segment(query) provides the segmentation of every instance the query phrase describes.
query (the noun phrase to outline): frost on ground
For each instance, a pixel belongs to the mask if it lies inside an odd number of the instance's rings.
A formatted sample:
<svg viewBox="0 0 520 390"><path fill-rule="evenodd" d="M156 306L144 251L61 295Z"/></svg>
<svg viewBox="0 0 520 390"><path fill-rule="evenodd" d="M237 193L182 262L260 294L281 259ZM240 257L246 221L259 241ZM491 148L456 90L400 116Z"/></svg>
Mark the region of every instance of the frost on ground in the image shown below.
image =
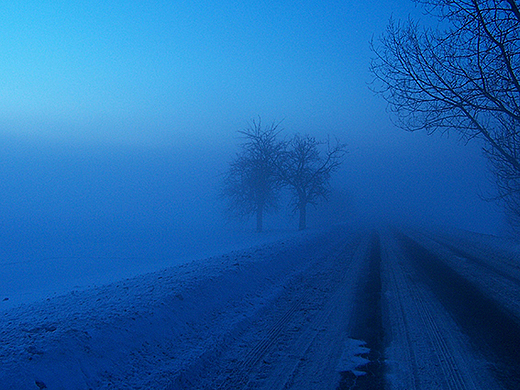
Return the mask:
<svg viewBox="0 0 520 390"><path fill-rule="evenodd" d="M168 241L167 249L150 239L145 245L134 237L117 237L100 242L93 241L92 247L80 243L58 245L48 242L38 251L37 247L41 242L30 243L26 254L22 249L25 245L20 243L20 251L1 249L0 256L0 310L68 293L72 290L80 290L109 284L120 280L224 253L243 249L300 235L297 231L284 229L267 231L259 234L253 231L239 231L216 229L203 231L193 230L180 231Z"/></svg>
<svg viewBox="0 0 520 390"><path fill-rule="evenodd" d="M282 289L289 279L302 272L323 248L314 244L318 238L314 233L292 238L174 267L104 286L52 298L5 311L0 314L0 389L36 389L38 383L50 389L138 389L165 388L171 380L194 361L219 352L214 349L245 319L253 314ZM337 233L319 237L320 244L333 242L343 235Z"/></svg>
<svg viewBox="0 0 520 390"><path fill-rule="evenodd" d="M520 363L517 348L520 343L520 272L518 252L511 241L460 231L442 231L381 229L377 232L356 227L337 226L324 232L311 232L205 259L179 265L106 285L53 297L0 312L0 389L162 389L346 389L350 388L429 389L517 389L520 384Z"/></svg>

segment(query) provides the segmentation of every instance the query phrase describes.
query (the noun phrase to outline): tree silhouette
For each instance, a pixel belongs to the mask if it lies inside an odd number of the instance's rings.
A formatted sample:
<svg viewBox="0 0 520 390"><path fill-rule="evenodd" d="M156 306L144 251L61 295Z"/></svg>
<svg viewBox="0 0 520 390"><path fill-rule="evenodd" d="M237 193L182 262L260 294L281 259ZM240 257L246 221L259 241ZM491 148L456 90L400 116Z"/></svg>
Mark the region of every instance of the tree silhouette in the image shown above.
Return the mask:
<svg viewBox="0 0 520 390"><path fill-rule="evenodd" d="M455 130L465 139L481 138L485 143L484 151L488 157L495 175L498 192L496 199L502 200L513 216L520 217L520 137L520 12L516 0L416 0L424 5L429 13L439 21L439 29L421 28L413 21L398 23L391 21L385 34L378 44L371 43L376 56L371 65L371 69L376 79L382 87L377 90L385 97L391 110L396 114L398 125L409 131L425 130L429 133Z"/></svg>
<svg viewBox="0 0 520 390"><path fill-rule="evenodd" d="M285 150L283 154L283 158L279 159L278 169L278 173L283 184L291 190L292 196L292 203L295 211L299 212L299 229L302 230L306 228L307 205L316 205L320 199L326 199L330 191L330 178L332 173L337 170L341 164L346 153L345 145L337 142L332 146L329 141L320 143L314 137L295 135L289 142L285 144ZM319 147L323 145L327 146L325 150L321 152Z"/></svg>
<svg viewBox="0 0 520 390"><path fill-rule="evenodd" d="M277 173L278 161L281 155L282 145L277 139L279 132L279 123L274 123L263 128L260 120L253 121L247 129L239 132L244 138L241 148L234 161L230 163L228 171L225 175L222 193L229 201L229 211L233 214L246 217L252 215L256 215L256 230L260 233L263 229L263 217L265 212L276 206L281 185Z"/></svg>

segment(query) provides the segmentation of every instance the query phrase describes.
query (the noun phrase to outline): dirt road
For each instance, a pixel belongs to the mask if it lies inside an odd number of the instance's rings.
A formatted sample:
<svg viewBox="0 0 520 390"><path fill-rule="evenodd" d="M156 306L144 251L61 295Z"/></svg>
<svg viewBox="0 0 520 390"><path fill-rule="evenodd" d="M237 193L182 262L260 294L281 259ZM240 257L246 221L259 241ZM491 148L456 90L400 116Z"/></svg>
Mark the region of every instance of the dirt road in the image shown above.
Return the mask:
<svg viewBox="0 0 520 390"><path fill-rule="evenodd" d="M387 334L391 337L397 335L398 344L391 349L394 355L397 349L407 349L413 352L405 359L410 383L416 388L473 389L493 388L520 389L520 323L518 315L511 308L518 304L520 280L514 277L516 272L514 265L507 273L502 271L505 265L499 256L494 258L471 255L465 250L466 243L450 244L443 243L435 236L418 235L414 238L398 233L394 249L388 256L388 267L384 270L390 283L388 290L393 291L395 296L389 300L389 317L394 324L390 324ZM396 388L412 388L396 381ZM396 311L401 307L401 316L393 314L391 307Z"/></svg>

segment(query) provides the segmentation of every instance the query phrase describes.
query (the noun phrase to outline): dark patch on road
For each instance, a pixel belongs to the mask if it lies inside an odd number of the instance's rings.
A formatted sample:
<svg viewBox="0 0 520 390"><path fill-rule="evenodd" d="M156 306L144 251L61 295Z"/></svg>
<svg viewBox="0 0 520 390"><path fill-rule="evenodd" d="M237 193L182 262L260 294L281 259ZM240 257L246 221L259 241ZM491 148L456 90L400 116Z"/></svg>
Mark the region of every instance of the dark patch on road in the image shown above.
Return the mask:
<svg viewBox="0 0 520 390"><path fill-rule="evenodd" d="M474 285L428 250L407 236L400 235L401 241L406 252L413 260L417 272L436 295L444 306L451 314L465 333L470 337L475 348L486 356L493 365L491 368L503 386L508 389L520 389L520 324L518 319L504 308L495 300L487 296Z"/></svg>
<svg viewBox="0 0 520 390"><path fill-rule="evenodd" d="M381 282L381 247L379 235L374 231L372 239L369 257L369 272L365 283L360 286L357 293L355 314L351 337L358 340L362 340L366 342L366 347L370 349L369 353L361 356L371 361L358 369L364 371L365 375L357 376L350 372L341 372L341 380L337 390L356 389L360 389L373 390L385 388L384 373L384 333L382 317L381 296L382 285Z"/></svg>

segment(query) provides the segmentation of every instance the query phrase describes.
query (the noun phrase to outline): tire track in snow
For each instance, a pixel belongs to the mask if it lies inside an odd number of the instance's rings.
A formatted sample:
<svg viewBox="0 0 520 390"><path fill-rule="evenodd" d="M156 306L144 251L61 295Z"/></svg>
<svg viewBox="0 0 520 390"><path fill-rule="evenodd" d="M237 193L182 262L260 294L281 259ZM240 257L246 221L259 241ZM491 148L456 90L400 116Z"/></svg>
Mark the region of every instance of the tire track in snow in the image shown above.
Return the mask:
<svg viewBox="0 0 520 390"><path fill-rule="evenodd" d="M396 242L395 238L388 236L386 240L387 250L384 257L385 286L386 292L385 301L389 342L388 355L390 368L388 377L390 389L455 389L475 390L483 388L494 389L499 388L479 357L475 356L468 338L462 332L431 289L423 281L424 276L416 271L417 254L401 250L402 241Z"/></svg>
<svg viewBox="0 0 520 390"><path fill-rule="evenodd" d="M490 251L488 247L477 246L475 242L444 235L439 233L435 234L431 232L423 232L420 236L427 239L428 241L436 243L439 246L450 251L455 257L462 258L470 262L473 267L481 268L482 273L492 274L516 286L520 286L520 262L509 254L497 252L497 247ZM422 243L424 241L419 239Z"/></svg>
<svg viewBox="0 0 520 390"><path fill-rule="evenodd" d="M458 362L447 342L443 331L437 323L438 319L433 316L432 312L424 298L425 297L418 294L413 297L416 304L417 314L423 321L426 332L429 336L435 350L442 358L441 364L439 365L443 375L443 379L446 383L447 388L455 390L458 389L462 389L475 388L475 384L466 380L462 375L460 370L458 368Z"/></svg>
<svg viewBox="0 0 520 390"><path fill-rule="evenodd" d="M275 323L265 336L265 337L255 344L247 353L244 359L240 361L238 366L233 373L233 376L227 378L215 386L216 389L243 388L248 385L252 373L264 357L276 344L280 336L286 329L289 323L292 321L296 314L301 308L302 304L307 297L302 297L296 300L288 311L284 313L282 317Z"/></svg>
<svg viewBox="0 0 520 390"><path fill-rule="evenodd" d="M384 276L383 283L385 290L384 305L385 307L386 333L393 333L388 338L387 343L391 342L397 346L393 348L387 348L386 354L391 354L389 363L392 365L399 365L400 376L392 375L392 379L397 376L397 386L390 386L390 388L407 389L420 389L418 359L414 350L414 345L411 334L411 325L408 320L408 312L409 306L405 304L408 296L409 296L408 285L403 272L400 272L400 266L397 261L397 253L388 244L391 242L387 239L383 242L381 271Z"/></svg>
<svg viewBox="0 0 520 390"><path fill-rule="evenodd" d="M301 376L309 374L309 369L298 370L299 366L308 359L307 353L319 334L323 332L327 324L338 308L340 301L344 301L345 287L351 288L345 279L349 277L349 271L353 271L353 255L347 255L352 242L350 240L336 249L335 253L329 255L327 261L329 269L315 269L316 275L307 275L308 279L303 283L298 290L292 292L294 303L271 327L267 333L255 344L251 348L232 375L213 388L224 389L238 388L243 389L255 388L276 389L296 388L301 389L310 384L309 378L302 380ZM338 286L332 286L330 275L340 271ZM316 307L316 297L318 292L325 296L325 301L321 307ZM320 388L327 388L326 384L320 379ZM354 252L363 244L358 240ZM341 262L339 270L334 268Z"/></svg>
<svg viewBox="0 0 520 390"><path fill-rule="evenodd" d="M277 370L280 374L284 370L292 375L274 375L272 380L266 382L266 389L273 389L335 389L340 381L340 375L337 371L337 366L342 354L344 344L349 340L347 330L350 326L355 305L354 292L364 273L366 252L368 247L368 238L364 235L357 244L345 249L339 256L343 259L343 265L339 271L341 275L341 279L335 288L331 289L325 302L312 321L297 336L292 350L295 357L289 367L279 366Z"/></svg>
<svg viewBox="0 0 520 390"><path fill-rule="evenodd" d="M459 248L453 245L445 243L439 243L446 247L454 254L459 257L463 257L486 270L488 272L494 273L520 287L520 279L519 277L508 272L482 259L478 258Z"/></svg>
<svg viewBox="0 0 520 390"><path fill-rule="evenodd" d="M353 339L363 341L369 350L366 357L369 362L358 369L363 375L356 374L353 370L341 373L341 380L337 390L358 389L383 389L385 384L384 373L384 334L381 301L381 244L378 232L373 232L370 245L370 249L367 258L369 265L369 272L358 290L351 334Z"/></svg>
<svg viewBox="0 0 520 390"><path fill-rule="evenodd" d="M514 255L505 253L498 248L479 247L478 243L451 239L441 235L423 234L416 237L418 242L438 257L457 273L461 275L486 295L490 297L506 310L511 312L514 317L520 318L520 275L520 263Z"/></svg>
<svg viewBox="0 0 520 390"><path fill-rule="evenodd" d="M341 353L342 342L336 337L324 337L330 342L324 350L329 361L323 362L323 352L317 356L309 355L309 350L324 332L330 332L331 323L338 328L337 334L342 335L346 328L345 323L350 314L352 303L344 297L352 290L353 281L357 281L362 261L358 253L366 248L366 237L361 234L353 235L345 230L342 240L328 243L315 243L321 247L310 267L294 277L282 288L281 292L255 314L226 337L226 341L215 346L216 352L208 351L209 358L194 364L194 370L189 369L183 377L171 384L168 389L198 388L203 389L236 389L259 388L272 389L295 388L335 388L335 381L339 380L339 375L335 371L337 359ZM329 370L318 385L307 387L313 380L314 372L309 379L309 370L299 368L304 363L314 359L317 366L325 362L325 367L318 367L322 370ZM331 386L322 387L326 381L332 382Z"/></svg>
<svg viewBox="0 0 520 390"><path fill-rule="evenodd" d="M520 321L503 308L498 302L487 296L474 285L425 248L407 236L401 235L400 237L404 250L413 260L414 268L424 282L428 285L464 331L470 338L477 350L485 355L493 365L493 371L503 387L509 389L520 389L520 356L517 349L520 344Z"/></svg>

